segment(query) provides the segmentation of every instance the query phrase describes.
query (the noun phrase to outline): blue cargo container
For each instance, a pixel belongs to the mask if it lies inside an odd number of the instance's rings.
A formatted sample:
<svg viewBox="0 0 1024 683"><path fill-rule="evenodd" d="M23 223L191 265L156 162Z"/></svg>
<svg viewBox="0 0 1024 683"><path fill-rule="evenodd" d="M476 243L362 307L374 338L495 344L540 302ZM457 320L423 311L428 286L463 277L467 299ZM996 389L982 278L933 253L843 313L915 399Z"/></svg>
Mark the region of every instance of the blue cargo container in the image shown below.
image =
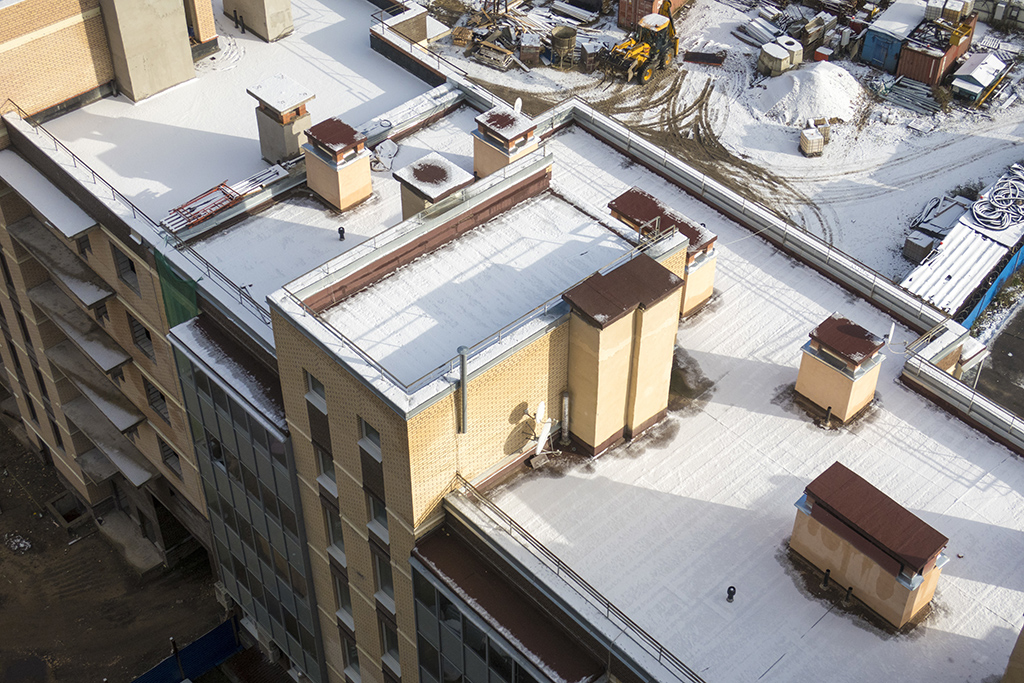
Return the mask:
<svg viewBox="0 0 1024 683"><path fill-rule="evenodd" d="M867 28L861 52L861 61L891 73L895 73L901 49L911 32L924 20L926 5L923 0L897 0Z"/></svg>

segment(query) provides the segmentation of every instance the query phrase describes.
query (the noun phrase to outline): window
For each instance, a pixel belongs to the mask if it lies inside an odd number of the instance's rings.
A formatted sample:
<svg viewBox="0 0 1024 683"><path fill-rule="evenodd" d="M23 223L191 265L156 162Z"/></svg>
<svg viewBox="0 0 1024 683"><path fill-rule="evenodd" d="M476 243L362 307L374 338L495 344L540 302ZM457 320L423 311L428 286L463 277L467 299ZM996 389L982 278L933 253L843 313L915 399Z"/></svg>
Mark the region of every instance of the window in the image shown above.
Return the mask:
<svg viewBox="0 0 1024 683"><path fill-rule="evenodd" d="M349 637L342 637L344 660L344 670L346 674L354 680L360 681L359 671L358 650L355 642L348 638Z"/></svg>
<svg viewBox="0 0 1024 683"><path fill-rule="evenodd" d="M55 443L59 449L64 450L64 445L60 429L58 425L52 420L49 420L52 432L54 437Z"/></svg>
<svg viewBox="0 0 1024 683"><path fill-rule="evenodd" d="M16 311L16 316L26 347L31 347L32 344L26 321L23 315L20 311Z"/></svg>
<svg viewBox="0 0 1024 683"><path fill-rule="evenodd" d="M89 253L91 253L91 244L88 235L82 235L76 239L76 246L78 254L87 258Z"/></svg>
<svg viewBox="0 0 1024 683"><path fill-rule="evenodd" d="M0 267L2 267L4 280L9 287L14 287L14 283L10 272L6 258L4 254L0 252Z"/></svg>
<svg viewBox="0 0 1024 683"><path fill-rule="evenodd" d="M127 256L119 249L115 246L111 245L116 269L118 277L132 288L139 295L139 282L134 261Z"/></svg>
<svg viewBox="0 0 1024 683"><path fill-rule="evenodd" d="M324 385L318 379L308 372L304 372L305 376L307 388L306 399L324 413L327 411L326 396L326 390Z"/></svg>
<svg viewBox="0 0 1024 683"><path fill-rule="evenodd" d="M99 323L105 325L108 320L109 322L109 314L105 303L101 303L94 307L93 312L96 319Z"/></svg>
<svg viewBox="0 0 1024 683"><path fill-rule="evenodd" d="M361 434L359 444L360 447L379 462L382 460L381 451L381 439L379 431L367 422L360 418L360 430Z"/></svg>
<svg viewBox="0 0 1024 683"><path fill-rule="evenodd" d="M152 409L169 424L169 414L165 396L156 387L145 378L143 378L143 382L149 404Z"/></svg>
<svg viewBox="0 0 1024 683"><path fill-rule="evenodd" d="M370 518L371 523L375 523L380 526L384 533L386 534L388 530L388 523L386 507L384 502L371 493L367 492L367 496L369 503Z"/></svg>
<svg viewBox="0 0 1024 683"><path fill-rule="evenodd" d="M182 471L179 456L163 439L158 437L158 443L163 463L174 472L176 476L180 479L182 478Z"/></svg>
<svg viewBox="0 0 1024 683"><path fill-rule="evenodd" d="M44 378L39 368L37 367L33 367L34 372L40 391L41 397L49 402L49 397L48 392Z"/></svg>
<svg viewBox="0 0 1024 683"><path fill-rule="evenodd" d="M328 507L324 507L324 512L327 518L327 525L328 551L336 551L335 556L344 566L345 562L345 549L341 518L338 512Z"/></svg>
<svg viewBox="0 0 1024 683"><path fill-rule="evenodd" d="M337 616L341 618L351 625L352 608L351 595L348 583L347 578L340 575L334 574L334 581L337 609Z"/></svg>
<svg viewBox="0 0 1024 683"><path fill-rule="evenodd" d="M383 658L386 663L396 674L400 675L399 654L399 641L397 633L389 624L380 619L381 646Z"/></svg>
<svg viewBox="0 0 1024 683"><path fill-rule="evenodd" d="M131 331L134 344L150 358L155 360L155 354L151 334L148 329L144 326L130 314L126 314Z"/></svg>
<svg viewBox="0 0 1024 683"><path fill-rule="evenodd" d="M336 484L336 476L334 462L332 454L323 450L318 447L314 446L317 457L320 475L326 477L331 482Z"/></svg>
<svg viewBox="0 0 1024 683"><path fill-rule="evenodd" d="M32 421L38 425L38 416L35 408L33 399L27 394L25 398L29 413Z"/></svg>
<svg viewBox="0 0 1024 683"><path fill-rule="evenodd" d="M377 591L387 597L393 605L394 595L394 591L392 571L389 558L373 553L377 586Z"/></svg>

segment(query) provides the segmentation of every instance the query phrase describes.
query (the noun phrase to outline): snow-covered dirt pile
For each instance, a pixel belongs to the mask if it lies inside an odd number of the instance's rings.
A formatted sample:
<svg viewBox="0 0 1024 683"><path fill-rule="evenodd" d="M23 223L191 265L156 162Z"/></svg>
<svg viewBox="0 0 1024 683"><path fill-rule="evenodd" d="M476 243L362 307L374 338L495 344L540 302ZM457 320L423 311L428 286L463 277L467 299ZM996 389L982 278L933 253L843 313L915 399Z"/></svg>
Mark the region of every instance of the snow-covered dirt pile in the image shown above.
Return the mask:
<svg viewBox="0 0 1024 683"><path fill-rule="evenodd" d="M810 118L823 117L829 118L837 117L845 121L851 120L863 88L850 72L838 65L827 62L816 62L766 81L765 90L752 102L752 109L763 117L791 125Z"/></svg>

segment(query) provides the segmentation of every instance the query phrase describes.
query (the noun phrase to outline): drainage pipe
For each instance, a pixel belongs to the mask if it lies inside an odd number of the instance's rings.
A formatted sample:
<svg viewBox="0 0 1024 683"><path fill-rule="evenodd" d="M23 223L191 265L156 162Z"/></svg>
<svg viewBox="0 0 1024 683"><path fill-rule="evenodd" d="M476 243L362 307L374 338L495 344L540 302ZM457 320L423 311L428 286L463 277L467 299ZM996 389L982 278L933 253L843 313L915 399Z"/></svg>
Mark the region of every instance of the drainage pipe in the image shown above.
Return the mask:
<svg viewBox="0 0 1024 683"><path fill-rule="evenodd" d="M463 434L467 433L468 389L468 379L467 356L469 350L466 346L461 346L457 349L460 359L460 382L461 404L461 417L458 431Z"/></svg>

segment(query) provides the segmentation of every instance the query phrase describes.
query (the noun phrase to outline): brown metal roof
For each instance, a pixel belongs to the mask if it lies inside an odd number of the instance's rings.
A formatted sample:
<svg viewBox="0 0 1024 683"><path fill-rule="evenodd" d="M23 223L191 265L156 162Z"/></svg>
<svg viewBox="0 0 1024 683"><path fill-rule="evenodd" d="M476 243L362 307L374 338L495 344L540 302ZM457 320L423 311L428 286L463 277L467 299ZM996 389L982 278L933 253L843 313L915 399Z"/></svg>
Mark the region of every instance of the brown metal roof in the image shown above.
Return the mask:
<svg viewBox="0 0 1024 683"><path fill-rule="evenodd" d="M531 118L520 112L510 111L502 107L496 107L476 117L475 121L497 137L507 142L514 140L535 129L536 125Z"/></svg>
<svg viewBox="0 0 1024 683"><path fill-rule="evenodd" d="M638 307L648 308L682 286L682 280L655 260L645 254L641 254L605 275L596 273L562 295L575 310L590 320L593 324L602 329L623 317Z"/></svg>
<svg viewBox="0 0 1024 683"><path fill-rule="evenodd" d="M920 574L929 563L946 545L949 539L858 475L837 461L810 483L805 490L814 500L814 506L820 505L845 524Z"/></svg>
<svg viewBox="0 0 1024 683"><path fill-rule="evenodd" d="M330 118L315 125L306 131L307 138L318 145L335 153L344 152L367 138L344 122L337 118Z"/></svg>
<svg viewBox="0 0 1024 683"><path fill-rule="evenodd" d="M608 206L611 211L636 227L649 224L653 226L655 221L660 218L659 228L675 228L690 240L688 251L700 251L716 240L717 236L706 228L691 221L681 214L667 206L653 196L637 187L633 187L611 201Z"/></svg>
<svg viewBox="0 0 1024 683"><path fill-rule="evenodd" d="M593 680L604 672L604 667L596 660L524 594L481 558L471 547L443 527L417 543L414 554L432 570L439 580L461 596L469 597L477 614L497 630L512 634L509 639L514 646L517 640L521 646L520 653L540 668L552 670L560 680L580 682Z"/></svg>
<svg viewBox="0 0 1024 683"><path fill-rule="evenodd" d="M837 313L833 314L810 333L810 337L852 364L859 365L876 353L884 344L884 340Z"/></svg>

